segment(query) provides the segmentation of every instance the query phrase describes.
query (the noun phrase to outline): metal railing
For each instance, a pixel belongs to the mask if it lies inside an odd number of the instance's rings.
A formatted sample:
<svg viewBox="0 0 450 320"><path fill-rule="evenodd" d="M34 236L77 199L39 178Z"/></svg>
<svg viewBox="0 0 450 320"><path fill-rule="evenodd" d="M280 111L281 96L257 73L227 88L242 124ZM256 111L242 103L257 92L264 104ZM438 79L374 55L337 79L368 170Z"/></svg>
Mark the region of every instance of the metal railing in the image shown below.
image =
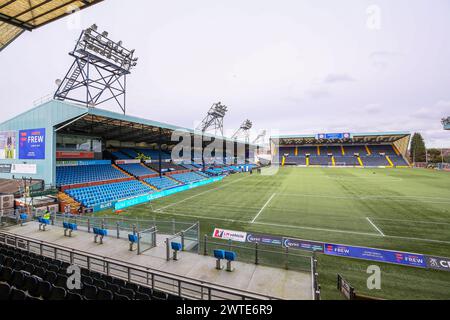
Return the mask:
<svg viewBox="0 0 450 320"><path fill-rule="evenodd" d="M318 282L318 274L317 267L318 261L316 257L316 253L314 251L311 261L312 284L313 292L313 296L314 300L320 300L320 296L321 292L320 286Z"/></svg>
<svg viewBox="0 0 450 320"><path fill-rule="evenodd" d="M157 244L156 235L158 230L154 225L153 227L137 232L136 233L138 238L137 249L137 254L139 255L157 246Z"/></svg>
<svg viewBox="0 0 450 320"><path fill-rule="evenodd" d="M196 252L198 255L200 252L200 245L199 243L200 225L198 221L197 223L186 229L179 232L175 234L171 237L167 237L165 241L166 247L166 260L169 261L170 259L170 250L171 242L177 242L181 243L181 250L184 251Z"/></svg>
<svg viewBox="0 0 450 320"><path fill-rule="evenodd" d="M312 256L300 253L298 250L280 246L266 245L258 243L248 243L234 242L230 240L211 239L206 235L204 235L201 245L202 247L203 255L213 255L213 251L216 249L222 249L235 252L237 254L239 261L274 267L307 272L311 272L311 266Z"/></svg>
<svg viewBox="0 0 450 320"><path fill-rule="evenodd" d="M111 258L104 257L79 250L32 239L24 236L20 236L1 230L0 231L0 243L17 249L66 262L90 270L108 275L141 285L147 286L153 289L165 292L174 295L189 299L200 300L278 300L278 298L247 291L232 288L224 286L197 280L157 270L128 263Z"/></svg>

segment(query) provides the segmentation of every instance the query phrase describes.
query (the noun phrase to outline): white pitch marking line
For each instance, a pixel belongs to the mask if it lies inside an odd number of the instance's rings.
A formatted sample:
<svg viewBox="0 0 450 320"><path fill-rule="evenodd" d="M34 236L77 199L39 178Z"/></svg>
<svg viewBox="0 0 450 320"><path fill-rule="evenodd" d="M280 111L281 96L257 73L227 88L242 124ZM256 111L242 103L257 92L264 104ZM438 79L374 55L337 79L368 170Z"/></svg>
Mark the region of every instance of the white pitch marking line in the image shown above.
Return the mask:
<svg viewBox="0 0 450 320"><path fill-rule="evenodd" d="M270 202L274 197L276 194L277 193L273 193L271 196L266 202L257 214L253 219L251 222L252 223L256 222L255 221L264 210Z"/></svg>
<svg viewBox="0 0 450 320"><path fill-rule="evenodd" d="M380 228L377 227L370 219L371 218L366 217L367 221L380 233L383 237L385 236L383 232L382 232Z"/></svg>
<svg viewBox="0 0 450 320"><path fill-rule="evenodd" d="M446 222L432 221L421 221L402 219L398 219L380 218L372 218L370 219L377 220L393 221L402 222L412 222L418 224L427 224L444 225L450 225L450 223Z"/></svg>
<svg viewBox="0 0 450 320"><path fill-rule="evenodd" d="M155 210L157 212L161 212L165 209L173 206L186 201L194 198L212 191L214 191L222 188L247 178L251 176L249 175L247 176L246 176L230 182L228 183L215 188L211 189L205 191L194 195L187 198L181 200L177 202L171 203L168 205L162 207Z"/></svg>
<svg viewBox="0 0 450 320"><path fill-rule="evenodd" d="M368 233L351 231L331 229L300 226L268 223L258 222L253 223L255 224L286 228L302 229L307 230L322 231L339 233L352 234L380 237L382 236L378 233ZM177 216L190 217L208 220L214 220L231 222L250 223L249 221L228 219L224 218L218 218L207 216L202 216L196 215L175 213L169 212L161 212L170 215ZM421 238L406 237L398 236L386 235L385 238L394 238L408 240L418 241L439 243L450 244L450 241Z"/></svg>
<svg viewBox="0 0 450 320"><path fill-rule="evenodd" d="M309 227L303 226L291 225L277 224L271 223L255 222L254 224L279 227L286 228L302 229L307 230L321 231L330 232L343 233L348 234L352 234L363 235L380 237L380 233L370 233L351 231L342 230L323 228Z"/></svg>
<svg viewBox="0 0 450 320"><path fill-rule="evenodd" d="M450 201L440 201L428 200L429 199L434 199L430 197L422 197L400 196L387 196L389 195L383 196L336 196L326 195L306 194L284 193L278 193L278 195L292 197L290 196L302 197L325 198L334 199L369 200L389 199L401 202L408 201L416 201L424 203L441 204L450 204ZM441 198L433 198L436 199L443 199Z"/></svg>

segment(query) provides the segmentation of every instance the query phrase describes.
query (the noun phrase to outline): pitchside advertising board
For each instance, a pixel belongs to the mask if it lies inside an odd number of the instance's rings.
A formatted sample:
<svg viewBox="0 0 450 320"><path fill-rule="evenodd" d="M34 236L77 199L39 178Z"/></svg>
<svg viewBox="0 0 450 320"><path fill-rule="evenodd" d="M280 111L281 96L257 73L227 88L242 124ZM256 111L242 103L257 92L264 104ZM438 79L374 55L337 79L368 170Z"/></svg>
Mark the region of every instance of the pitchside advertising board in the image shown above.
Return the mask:
<svg viewBox="0 0 450 320"><path fill-rule="evenodd" d="M45 159L45 149L46 135L45 128L36 129L24 130L19 131L19 159L37 160L41 160Z"/></svg>
<svg viewBox="0 0 450 320"><path fill-rule="evenodd" d="M283 242L283 238L282 237L266 235L254 234L248 233L246 239L247 242L252 243L264 244L275 245L281 246Z"/></svg>
<svg viewBox="0 0 450 320"><path fill-rule="evenodd" d="M283 238L283 245L284 247L315 252L319 252L323 253L324 251L324 243L306 240L289 238Z"/></svg>
<svg viewBox="0 0 450 320"><path fill-rule="evenodd" d="M230 240L240 242L246 242L247 237L247 233L245 232L236 231L223 229L217 228L215 228L213 233L213 237L219 239L226 240Z"/></svg>
<svg viewBox="0 0 450 320"><path fill-rule="evenodd" d="M370 248L342 245L326 243L324 254L352 258L396 264L406 265L416 267L427 268L426 259L424 255L386 250Z"/></svg>
<svg viewBox="0 0 450 320"><path fill-rule="evenodd" d="M430 256L426 256L426 259L427 267L431 269L435 269L439 270L446 271L450 272L450 258L446 258Z"/></svg>
<svg viewBox="0 0 450 320"><path fill-rule="evenodd" d="M450 258L427 256L420 254L397 251L379 249L336 244L324 243L315 241L268 235L264 235L224 229L219 228L215 228L213 234L214 238L233 241L273 245L291 249L296 249L306 251L322 253L329 255L351 258L403 265L408 266L441 270L450 272Z"/></svg>

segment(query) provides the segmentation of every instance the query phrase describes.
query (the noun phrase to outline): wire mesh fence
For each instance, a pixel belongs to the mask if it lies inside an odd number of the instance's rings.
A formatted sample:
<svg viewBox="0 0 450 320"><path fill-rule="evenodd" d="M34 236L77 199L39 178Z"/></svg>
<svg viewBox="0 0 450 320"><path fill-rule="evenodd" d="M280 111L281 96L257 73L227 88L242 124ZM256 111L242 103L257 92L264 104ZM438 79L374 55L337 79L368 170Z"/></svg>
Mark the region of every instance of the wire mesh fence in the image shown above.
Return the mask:
<svg viewBox="0 0 450 320"><path fill-rule="evenodd" d="M203 240L201 242L201 252L205 255L213 256L214 250L221 249L236 252L239 261L291 270L311 272L311 263L312 255L293 249L291 249L280 246L267 245L259 243L251 243L237 242L229 240L213 239L204 234Z"/></svg>

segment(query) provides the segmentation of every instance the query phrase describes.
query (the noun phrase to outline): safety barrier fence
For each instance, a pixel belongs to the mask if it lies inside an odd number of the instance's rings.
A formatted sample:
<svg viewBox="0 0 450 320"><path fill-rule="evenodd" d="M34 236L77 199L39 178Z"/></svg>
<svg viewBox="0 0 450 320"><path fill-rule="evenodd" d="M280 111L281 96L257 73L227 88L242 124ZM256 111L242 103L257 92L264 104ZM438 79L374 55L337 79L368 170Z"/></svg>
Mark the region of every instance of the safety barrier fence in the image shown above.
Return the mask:
<svg viewBox="0 0 450 320"><path fill-rule="evenodd" d="M157 246L157 242L156 237L157 233L157 229L154 225L153 227L135 233L137 236L138 241L137 242L137 254L139 255Z"/></svg>
<svg viewBox="0 0 450 320"><path fill-rule="evenodd" d="M200 225L197 221L197 223L193 225L187 229L177 233L171 237L166 238L165 242L166 246L166 260L169 261L170 259L170 248L172 242L177 242L181 244L181 251L189 251L199 253L200 251L199 240L198 242L200 231Z"/></svg>
<svg viewBox="0 0 450 320"><path fill-rule="evenodd" d="M170 237L166 238L165 242L167 251L167 258L169 261L170 248L171 242L176 242L181 243L182 251L186 251L198 253L199 251L200 226L199 222L197 222L186 229L181 231L174 234Z"/></svg>
<svg viewBox="0 0 450 320"><path fill-rule="evenodd" d="M154 289L185 298L197 300L277 300L277 298L248 291L241 290L221 285L201 281L149 268L131 264L125 262L110 258L103 257L79 250L59 245L52 244L23 236L19 236L0 229L0 243L11 247L17 250L21 250L56 259L90 270L105 274Z"/></svg>
<svg viewBox="0 0 450 320"><path fill-rule="evenodd" d="M320 286L318 280L318 265L317 267L318 261L316 257L316 253L314 252L311 260L311 264L312 282L313 294L314 300L320 300L320 295L321 291Z"/></svg>
<svg viewBox="0 0 450 320"><path fill-rule="evenodd" d="M213 239L208 237L207 235L204 235L201 245L201 250L204 255L213 255L213 251L216 249L224 249L230 251L236 252L239 260L240 261L280 268L283 268L291 270L311 272L311 264L312 256L298 250L280 247L258 243L253 243L237 242L230 240Z"/></svg>
<svg viewBox="0 0 450 320"><path fill-rule="evenodd" d="M182 236L189 245L188 247L189 251L198 250L199 236L199 223L183 222L172 220L160 220L154 219L150 220L138 219L131 219L115 217L101 217L83 216L67 214L51 214L50 219L51 225L55 226L62 227L64 222L73 223L77 224L78 230L85 232L92 233L94 227L108 230L108 235L127 240L129 234L134 234L138 235L137 254L141 254L157 245L156 238L157 233L176 236ZM19 215L10 215L6 216L0 216L0 225L15 224L20 224L26 222L21 219ZM26 221L37 219L36 213L32 213L30 217Z"/></svg>

